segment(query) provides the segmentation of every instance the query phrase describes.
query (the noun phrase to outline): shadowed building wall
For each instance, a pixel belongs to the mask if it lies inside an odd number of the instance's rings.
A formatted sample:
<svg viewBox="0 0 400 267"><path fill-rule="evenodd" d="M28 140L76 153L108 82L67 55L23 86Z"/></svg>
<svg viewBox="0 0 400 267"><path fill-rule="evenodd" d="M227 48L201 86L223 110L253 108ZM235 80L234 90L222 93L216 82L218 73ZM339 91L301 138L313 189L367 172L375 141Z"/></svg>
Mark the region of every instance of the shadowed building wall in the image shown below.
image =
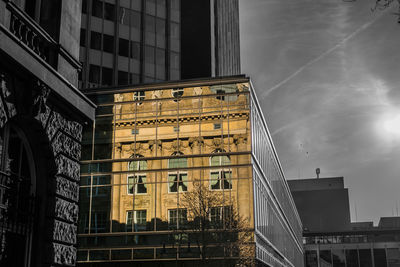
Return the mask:
<svg viewBox="0 0 400 267"><path fill-rule="evenodd" d="M348 189L344 187L343 177L336 177L334 178L306 179L298 180L288 180L289 187L293 196L303 224L304 231L316 232L343 231L350 229L350 215Z"/></svg>

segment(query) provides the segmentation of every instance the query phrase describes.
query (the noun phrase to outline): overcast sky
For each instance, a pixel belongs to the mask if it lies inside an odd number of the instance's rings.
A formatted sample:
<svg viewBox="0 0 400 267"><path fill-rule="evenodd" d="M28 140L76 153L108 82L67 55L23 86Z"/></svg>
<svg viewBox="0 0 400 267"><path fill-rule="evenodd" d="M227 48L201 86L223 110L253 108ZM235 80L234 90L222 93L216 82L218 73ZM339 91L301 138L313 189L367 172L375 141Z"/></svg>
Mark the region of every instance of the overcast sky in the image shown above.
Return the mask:
<svg viewBox="0 0 400 267"><path fill-rule="evenodd" d="M345 186L349 188L352 221L358 221L378 221L379 217L396 215L396 201L400 212L400 26L394 13L397 9L397 0L389 10L370 12L375 0L358 0L354 2L346 2L339 0L240 0L241 48L242 72L251 77L257 92L287 179L315 177L315 168L321 168L321 177L344 176Z"/></svg>

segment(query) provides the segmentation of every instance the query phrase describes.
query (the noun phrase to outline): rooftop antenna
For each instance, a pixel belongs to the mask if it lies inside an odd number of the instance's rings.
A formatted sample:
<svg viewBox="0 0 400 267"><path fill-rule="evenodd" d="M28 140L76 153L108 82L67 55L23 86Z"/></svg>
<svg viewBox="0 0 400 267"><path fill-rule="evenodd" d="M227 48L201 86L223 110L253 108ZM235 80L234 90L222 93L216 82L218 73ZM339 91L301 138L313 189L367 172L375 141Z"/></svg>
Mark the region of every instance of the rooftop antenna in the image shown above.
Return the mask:
<svg viewBox="0 0 400 267"><path fill-rule="evenodd" d="M316 171L317 179L319 179L320 169L321 168L316 168Z"/></svg>

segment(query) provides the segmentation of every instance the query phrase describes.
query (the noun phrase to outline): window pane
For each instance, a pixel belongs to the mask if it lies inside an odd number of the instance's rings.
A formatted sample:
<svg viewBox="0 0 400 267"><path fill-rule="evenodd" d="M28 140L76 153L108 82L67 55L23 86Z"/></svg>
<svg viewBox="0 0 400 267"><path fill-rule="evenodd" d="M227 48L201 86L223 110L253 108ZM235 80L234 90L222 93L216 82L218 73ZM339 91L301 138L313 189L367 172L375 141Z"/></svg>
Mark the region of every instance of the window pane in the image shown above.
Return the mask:
<svg viewBox="0 0 400 267"><path fill-rule="evenodd" d="M140 29L141 25L141 17L140 13L132 10L129 10L130 24L130 26L135 28Z"/></svg>
<svg viewBox="0 0 400 267"><path fill-rule="evenodd" d="M101 33L96 32L92 31L91 34L91 46L90 44L91 49L94 49L101 50Z"/></svg>
<svg viewBox="0 0 400 267"><path fill-rule="evenodd" d="M129 77L128 72L120 71L118 71L118 84L121 85L125 85L129 84Z"/></svg>
<svg viewBox="0 0 400 267"><path fill-rule="evenodd" d="M89 82L92 83L100 84L100 67L95 65L93 65L91 64L89 68Z"/></svg>
<svg viewBox="0 0 400 267"><path fill-rule="evenodd" d="M305 251L305 267L318 267L317 251Z"/></svg>
<svg viewBox="0 0 400 267"><path fill-rule="evenodd" d="M86 47L84 46L86 46L86 30L82 28L81 27L80 38L80 46Z"/></svg>
<svg viewBox="0 0 400 267"><path fill-rule="evenodd" d="M346 250L346 266L349 267L359 267L358 255L358 251L355 249L351 249L353 250Z"/></svg>
<svg viewBox="0 0 400 267"><path fill-rule="evenodd" d="M114 37L110 35L104 34L103 35L103 51L111 53L115 52L114 51Z"/></svg>
<svg viewBox="0 0 400 267"><path fill-rule="evenodd" d="M320 265L323 266L331 266L332 261L331 258L331 251L329 250L321 250L320 253Z"/></svg>
<svg viewBox="0 0 400 267"><path fill-rule="evenodd" d="M332 250L333 267L345 267L345 255L344 250Z"/></svg>
<svg viewBox="0 0 400 267"><path fill-rule="evenodd" d="M375 249L373 250L374 254L374 259L375 267L379 266L380 267L385 267L387 266L387 262L385 249Z"/></svg>
<svg viewBox="0 0 400 267"><path fill-rule="evenodd" d="M113 70L110 68L103 67L102 70L102 85L112 85L113 75Z"/></svg>
<svg viewBox="0 0 400 267"><path fill-rule="evenodd" d="M359 249L360 266L365 267L372 267L372 263L371 250L369 249Z"/></svg>
<svg viewBox="0 0 400 267"><path fill-rule="evenodd" d="M115 19L115 7L114 5L109 3L105 3L104 10L104 19L114 21Z"/></svg>
<svg viewBox="0 0 400 267"><path fill-rule="evenodd" d="M118 52L120 56L130 57L129 56L129 41L125 39L121 38L119 38L119 52Z"/></svg>
<svg viewBox="0 0 400 267"><path fill-rule="evenodd" d="M156 12L155 13L156 8L156 4L155 2L157 1L153 0L147 0L146 3L146 13L154 16Z"/></svg>
<svg viewBox="0 0 400 267"><path fill-rule="evenodd" d="M119 9L118 20L120 24L129 25L130 25L129 18L130 13L129 9L121 7Z"/></svg>
<svg viewBox="0 0 400 267"><path fill-rule="evenodd" d="M132 42L131 40L131 52L130 56L135 59L140 60L140 44L136 42Z"/></svg>
<svg viewBox="0 0 400 267"><path fill-rule="evenodd" d="M157 13L157 17L165 18L166 16L166 1L164 0L157 0L157 9L156 7L157 11L156 11Z"/></svg>
<svg viewBox="0 0 400 267"><path fill-rule="evenodd" d="M102 18L103 12L103 10L102 1L98 0L93 0L92 5L92 15L96 17Z"/></svg>

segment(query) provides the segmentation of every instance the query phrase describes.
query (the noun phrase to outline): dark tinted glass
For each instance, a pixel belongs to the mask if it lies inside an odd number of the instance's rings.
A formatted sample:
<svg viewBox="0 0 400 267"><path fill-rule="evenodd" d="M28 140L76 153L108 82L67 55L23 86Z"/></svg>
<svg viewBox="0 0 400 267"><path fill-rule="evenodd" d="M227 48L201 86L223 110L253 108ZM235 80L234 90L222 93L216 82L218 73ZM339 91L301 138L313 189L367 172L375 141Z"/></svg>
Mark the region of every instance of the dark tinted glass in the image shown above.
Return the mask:
<svg viewBox="0 0 400 267"><path fill-rule="evenodd" d="M91 33L91 37L90 48L93 49L101 50L101 33L96 32L92 31Z"/></svg>
<svg viewBox="0 0 400 267"><path fill-rule="evenodd" d="M346 266L349 267L359 267L358 252L356 249L351 249L353 250L346 250Z"/></svg>
<svg viewBox="0 0 400 267"><path fill-rule="evenodd" d="M132 42L131 40L131 52L130 56L135 59L140 60L140 44L136 42Z"/></svg>
<svg viewBox="0 0 400 267"><path fill-rule="evenodd" d="M92 15L96 17L102 18L103 14L103 8L102 1L97 0L93 0L92 5Z"/></svg>
<svg viewBox="0 0 400 267"><path fill-rule="evenodd" d="M332 250L332 253L333 267L345 267L345 254L344 250Z"/></svg>
<svg viewBox="0 0 400 267"><path fill-rule="evenodd" d="M102 70L102 85L112 85L113 75L113 70L110 68L103 67Z"/></svg>
<svg viewBox="0 0 400 267"><path fill-rule="evenodd" d="M89 70L89 81L90 83L94 83L99 84L100 82L100 67L95 65L90 65Z"/></svg>
<svg viewBox="0 0 400 267"><path fill-rule="evenodd" d="M153 63L154 64L155 53L155 49L154 47L146 46L145 49L145 62L149 63Z"/></svg>
<svg viewBox="0 0 400 267"><path fill-rule="evenodd" d="M320 264L323 266L331 266L332 261L331 256L331 251L329 250L320 250Z"/></svg>
<svg viewBox="0 0 400 267"><path fill-rule="evenodd" d="M166 1L164 0L159 0L155 1L157 2L156 12L157 12L156 16L158 17L165 18L166 16Z"/></svg>
<svg viewBox="0 0 400 267"><path fill-rule="evenodd" d="M118 84L121 85L125 85L129 84L129 77L128 72L120 71L118 71Z"/></svg>
<svg viewBox="0 0 400 267"><path fill-rule="evenodd" d="M82 3L82 13L85 14L86 14L87 10L87 0L83 0Z"/></svg>
<svg viewBox="0 0 400 267"><path fill-rule="evenodd" d="M156 1L154 0L148 0L144 3L146 3L146 13L154 16L156 13Z"/></svg>
<svg viewBox="0 0 400 267"><path fill-rule="evenodd" d="M84 46L82 47L86 46L86 30L82 28L81 27L80 36L80 46Z"/></svg>
<svg viewBox="0 0 400 267"><path fill-rule="evenodd" d="M130 23L131 27L137 28L139 29L141 25L141 17L140 13L132 10L129 11L130 17Z"/></svg>
<svg viewBox="0 0 400 267"><path fill-rule="evenodd" d="M379 266L380 267L387 267L387 262L385 249L374 249L373 251L374 255L374 259L375 267Z"/></svg>
<svg viewBox="0 0 400 267"><path fill-rule="evenodd" d="M359 252L360 266L365 267L372 267L372 261L371 250L369 249L360 249Z"/></svg>
<svg viewBox="0 0 400 267"><path fill-rule="evenodd" d="M111 53L115 52L114 51L114 37L106 34L103 34L103 51Z"/></svg>
<svg viewBox="0 0 400 267"><path fill-rule="evenodd" d="M114 21L115 19L115 6L113 4L105 3L104 6L104 19Z"/></svg>
<svg viewBox="0 0 400 267"><path fill-rule="evenodd" d="M129 41L125 39L121 38L119 38L119 52L118 52L120 56L130 57L129 56Z"/></svg>
<svg viewBox="0 0 400 267"><path fill-rule="evenodd" d="M305 267L318 267L318 264L317 251L306 251L305 254Z"/></svg>

